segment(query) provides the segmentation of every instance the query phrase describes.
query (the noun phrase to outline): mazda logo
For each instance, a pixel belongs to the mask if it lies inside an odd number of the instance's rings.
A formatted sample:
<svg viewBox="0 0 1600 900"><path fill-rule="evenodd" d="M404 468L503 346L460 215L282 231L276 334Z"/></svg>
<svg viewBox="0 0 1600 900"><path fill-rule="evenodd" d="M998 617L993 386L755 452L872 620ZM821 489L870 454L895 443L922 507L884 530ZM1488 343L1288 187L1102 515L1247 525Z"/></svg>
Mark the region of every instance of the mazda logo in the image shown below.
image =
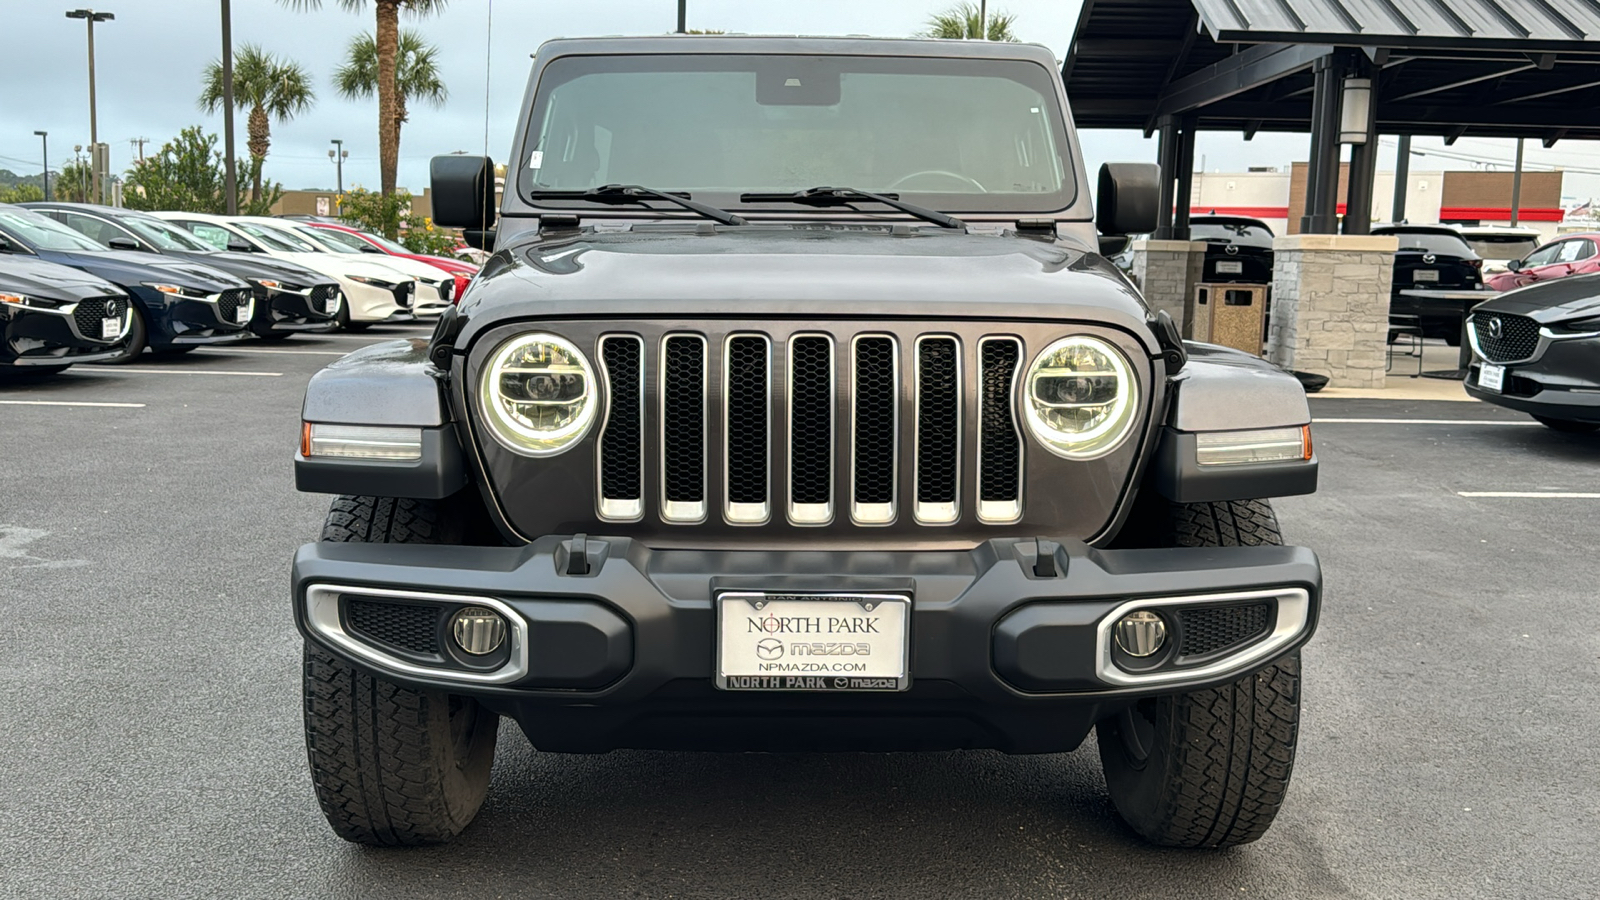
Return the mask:
<svg viewBox="0 0 1600 900"><path fill-rule="evenodd" d="M105 318L115 318L118 313L118 306L116 300L107 300L105 303Z"/></svg>
<svg viewBox="0 0 1600 900"><path fill-rule="evenodd" d="M1238 245L1229 243L1225 248L1225 252L1229 255L1237 255L1240 251Z"/></svg>
<svg viewBox="0 0 1600 900"><path fill-rule="evenodd" d="M1432 264L1436 262L1437 258L1434 253L1427 253L1422 257L1422 261L1426 264Z"/></svg>
<svg viewBox="0 0 1600 900"><path fill-rule="evenodd" d="M780 640L773 638L766 638L756 643L756 653L760 659L769 661L779 659L784 654L784 646Z"/></svg>
<svg viewBox="0 0 1600 900"><path fill-rule="evenodd" d="M1490 337L1494 339L1502 339L1504 330L1502 320L1498 317L1493 317L1488 320L1488 332Z"/></svg>

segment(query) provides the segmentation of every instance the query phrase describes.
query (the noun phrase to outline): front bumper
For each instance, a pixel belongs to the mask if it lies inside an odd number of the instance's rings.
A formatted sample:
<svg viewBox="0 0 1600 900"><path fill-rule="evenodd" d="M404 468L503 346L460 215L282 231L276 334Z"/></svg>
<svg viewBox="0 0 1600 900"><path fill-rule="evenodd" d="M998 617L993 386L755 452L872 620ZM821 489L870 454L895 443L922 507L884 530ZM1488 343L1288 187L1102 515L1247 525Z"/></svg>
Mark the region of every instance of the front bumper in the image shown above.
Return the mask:
<svg viewBox="0 0 1600 900"><path fill-rule="evenodd" d="M1463 386L1471 397L1493 404L1542 417L1575 421L1600 422L1600 368L1594 361L1600 358L1600 337L1552 339L1542 337L1532 361L1505 364L1503 390L1499 393L1482 389L1479 385L1483 358L1476 353Z"/></svg>
<svg viewBox="0 0 1600 900"><path fill-rule="evenodd" d="M352 663L401 683L471 695L519 722L536 746L548 750L601 751L623 747L747 749L994 747L1012 752L1052 752L1075 748L1095 722L1141 697L1194 690L1232 681L1300 647L1316 627L1320 590L1320 564L1305 547L1260 547L1103 551L1068 542L1051 553L1055 575L1040 573L1036 539L995 539L964 552L654 550L627 538L587 537L581 565L573 566L573 538L551 536L519 548L322 543L304 545L295 558L292 580L296 621L305 636ZM715 689L714 596L726 590L791 592L897 592L911 595L909 691L889 693L726 692ZM344 631L338 605L347 588L367 596L442 597L462 605L492 605L517 617L510 659L501 671L469 673L414 663ZM1194 665L1130 675L1109 661L1109 624L1136 605L1157 610L1266 596L1275 598L1268 632Z"/></svg>

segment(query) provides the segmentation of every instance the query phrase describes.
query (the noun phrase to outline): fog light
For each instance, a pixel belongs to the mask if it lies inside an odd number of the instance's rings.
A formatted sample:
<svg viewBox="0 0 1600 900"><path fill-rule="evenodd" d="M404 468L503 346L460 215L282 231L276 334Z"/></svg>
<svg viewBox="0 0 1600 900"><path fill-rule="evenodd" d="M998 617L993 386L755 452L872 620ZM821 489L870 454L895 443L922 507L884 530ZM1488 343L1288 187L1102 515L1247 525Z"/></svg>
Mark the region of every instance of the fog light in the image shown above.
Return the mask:
<svg viewBox="0 0 1600 900"><path fill-rule="evenodd" d="M500 648L505 638L507 627L505 620L497 613L485 607L466 607L456 612L451 623L451 630L454 641L464 652L477 656L487 655Z"/></svg>
<svg viewBox="0 0 1600 900"><path fill-rule="evenodd" d="M1127 654L1136 658L1146 658L1158 652L1164 644L1166 637L1166 627L1164 621L1157 614L1147 611L1135 611L1122 618L1117 624L1114 631L1114 638L1119 648Z"/></svg>

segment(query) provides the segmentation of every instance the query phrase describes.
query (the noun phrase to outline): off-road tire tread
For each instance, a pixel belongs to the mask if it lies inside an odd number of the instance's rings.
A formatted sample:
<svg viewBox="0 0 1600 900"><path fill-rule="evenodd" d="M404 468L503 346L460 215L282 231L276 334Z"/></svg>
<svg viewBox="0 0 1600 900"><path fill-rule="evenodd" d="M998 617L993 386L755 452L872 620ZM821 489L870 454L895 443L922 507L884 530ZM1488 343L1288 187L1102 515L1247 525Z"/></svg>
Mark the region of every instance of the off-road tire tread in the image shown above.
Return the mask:
<svg viewBox="0 0 1600 900"><path fill-rule="evenodd" d="M1172 504L1169 518L1171 546L1184 547L1256 546L1282 545L1282 536L1274 513L1267 500L1255 500L1184 504Z"/></svg>

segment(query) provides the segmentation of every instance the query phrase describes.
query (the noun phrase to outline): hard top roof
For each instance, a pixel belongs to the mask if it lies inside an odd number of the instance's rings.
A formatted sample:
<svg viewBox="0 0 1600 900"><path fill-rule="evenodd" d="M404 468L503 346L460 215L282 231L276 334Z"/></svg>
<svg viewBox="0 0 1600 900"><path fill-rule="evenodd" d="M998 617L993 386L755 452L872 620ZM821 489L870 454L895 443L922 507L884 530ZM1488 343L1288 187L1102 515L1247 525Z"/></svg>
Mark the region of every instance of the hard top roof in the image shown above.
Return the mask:
<svg viewBox="0 0 1600 900"><path fill-rule="evenodd" d="M555 38L541 44L535 56L541 58L570 55L705 53L745 54L795 54L1015 59L1039 62L1054 67L1056 60L1049 48L1041 44L947 39L850 36L748 35L652 35Z"/></svg>

